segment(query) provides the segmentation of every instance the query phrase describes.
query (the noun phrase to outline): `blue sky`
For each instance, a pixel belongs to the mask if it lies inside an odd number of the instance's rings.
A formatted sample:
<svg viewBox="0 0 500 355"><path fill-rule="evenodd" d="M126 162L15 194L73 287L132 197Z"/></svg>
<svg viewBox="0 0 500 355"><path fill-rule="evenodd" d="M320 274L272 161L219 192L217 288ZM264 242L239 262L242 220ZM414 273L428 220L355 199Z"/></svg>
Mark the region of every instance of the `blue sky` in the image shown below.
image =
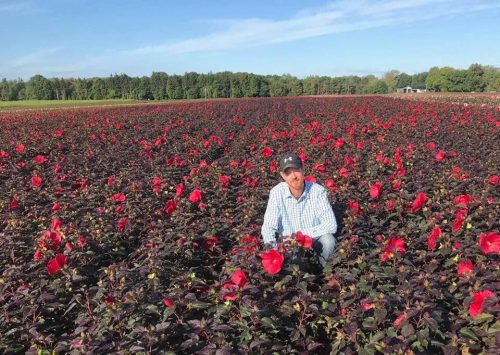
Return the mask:
<svg viewBox="0 0 500 355"><path fill-rule="evenodd" d="M91 77L125 73L131 76L151 75L153 71L180 74L192 71L200 73L226 71L265 74L291 74L301 78L311 75L339 76L372 74L379 76L392 68L410 74L429 70L431 66L466 68L473 63L500 66L500 0L350 0L330 1L308 0L198 1L120 0L0 0L0 78L21 78L25 80L36 74L52 77Z"/></svg>

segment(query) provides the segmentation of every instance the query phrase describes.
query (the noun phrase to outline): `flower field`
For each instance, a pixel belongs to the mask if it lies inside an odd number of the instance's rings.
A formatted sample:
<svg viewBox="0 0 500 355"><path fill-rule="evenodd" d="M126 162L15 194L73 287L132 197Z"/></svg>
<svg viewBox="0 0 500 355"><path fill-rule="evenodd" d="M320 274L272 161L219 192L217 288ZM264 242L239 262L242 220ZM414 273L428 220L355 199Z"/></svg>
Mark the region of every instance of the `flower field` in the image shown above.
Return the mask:
<svg viewBox="0 0 500 355"><path fill-rule="evenodd" d="M500 351L500 222L499 146L500 112L498 106L467 105L363 96L330 98L266 98L104 108L0 113L0 352L147 353L361 353L475 353ZM336 251L321 277L289 261L295 249L310 248L310 241L301 232L294 247L263 252L259 233L270 189L279 182L277 158L286 151L296 151L305 162L307 178L325 186L343 227L338 236Z"/></svg>

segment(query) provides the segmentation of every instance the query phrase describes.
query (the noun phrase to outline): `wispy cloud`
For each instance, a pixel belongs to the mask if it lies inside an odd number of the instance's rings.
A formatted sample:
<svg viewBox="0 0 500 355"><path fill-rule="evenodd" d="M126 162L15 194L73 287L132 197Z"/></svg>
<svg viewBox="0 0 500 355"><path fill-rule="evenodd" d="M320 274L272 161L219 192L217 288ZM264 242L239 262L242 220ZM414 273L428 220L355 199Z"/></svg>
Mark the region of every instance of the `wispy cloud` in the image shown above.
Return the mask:
<svg viewBox="0 0 500 355"><path fill-rule="evenodd" d="M12 62L11 67L14 68L18 68L35 65L49 58L53 55L61 51L63 47L55 47L53 48L49 48L36 51L16 59Z"/></svg>
<svg viewBox="0 0 500 355"><path fill-rule="evenodd" d="M197 37L163 44L146 46L123 51L123 54L134 55L161 54L177 54L226 50L237 48L252 47L300 40L337 33L363 30L406 23L413 23L425 20L500 8L500 3L483 0L383 0L378 1L356 0L333 2L322 8L308 9L301 11L291 18L283 20L274 20L254 18L231 20L225 19L219 20L225 29Z"/></svg>

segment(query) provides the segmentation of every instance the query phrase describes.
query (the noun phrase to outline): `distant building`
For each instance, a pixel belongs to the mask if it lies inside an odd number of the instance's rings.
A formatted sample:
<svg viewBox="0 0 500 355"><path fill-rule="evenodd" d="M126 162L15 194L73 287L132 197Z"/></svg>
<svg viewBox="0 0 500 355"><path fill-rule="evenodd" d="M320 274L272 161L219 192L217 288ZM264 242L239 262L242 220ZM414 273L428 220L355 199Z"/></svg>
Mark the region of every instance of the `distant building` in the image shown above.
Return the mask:
<svg viewBox="0 0 500 355"><path fill-rule="evenodd" d="M417 86L413 87L411 86L407 86L402 88L397 88L397 92L400 93L423 93L427 91L425 87L421 86Z"/></svg>

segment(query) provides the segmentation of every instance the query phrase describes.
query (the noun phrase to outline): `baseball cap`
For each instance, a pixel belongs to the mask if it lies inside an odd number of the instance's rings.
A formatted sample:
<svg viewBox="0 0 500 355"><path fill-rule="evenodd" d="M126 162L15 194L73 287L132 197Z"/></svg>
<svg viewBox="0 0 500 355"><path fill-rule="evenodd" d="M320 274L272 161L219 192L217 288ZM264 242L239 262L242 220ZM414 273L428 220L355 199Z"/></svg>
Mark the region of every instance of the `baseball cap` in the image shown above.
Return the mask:
<svg viewBox="0 0 500 355"><path fill-rule="evenodd" d="M284 171L288 168L291 167L301 169L303 166L302 162L299 156L295 153L290 152L290 153L285 154L280 160L280 171Z"/></svg>

